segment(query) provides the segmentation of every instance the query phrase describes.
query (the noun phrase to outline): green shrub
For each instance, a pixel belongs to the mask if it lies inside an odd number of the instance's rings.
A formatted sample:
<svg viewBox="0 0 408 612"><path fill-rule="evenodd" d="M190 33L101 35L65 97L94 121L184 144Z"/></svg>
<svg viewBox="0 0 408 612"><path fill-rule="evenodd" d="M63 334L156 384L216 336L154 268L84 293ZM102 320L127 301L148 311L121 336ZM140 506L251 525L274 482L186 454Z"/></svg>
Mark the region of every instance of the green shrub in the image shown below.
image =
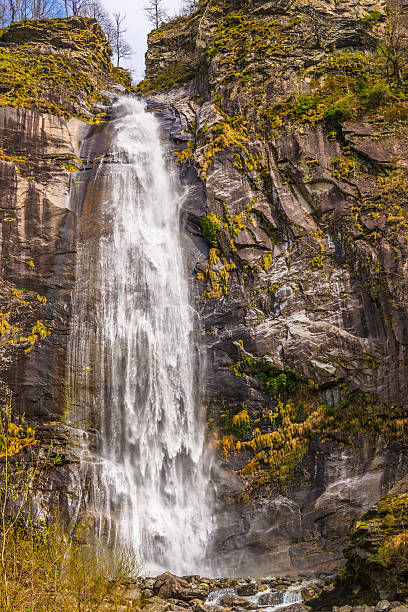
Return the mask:
<svg viewBox="0 0 408 612"><path fill-rule="evenodd" d="M221 221L217 218L215 214L211 212L208 216L200 218L200 223L204 236L211 245L216 246L218 243L218 237L221 227Z"/></svg>
<svg viewBox="0 0 408 612"><path fill-rule="evenodd" d="M382 103L386 101L390 94L389 88L384 82L380 82L371 86L367 86L362 88L357 94L359 102L367 109L375 108L382 104Z"/></svg>
<svg viewBox="0 0 408 612"><path fill-rule="evenodd" d="M353 115L355 111L355 106L353 107L351 100L343 98L327 109L324 113L323 118L327 125L332 126L336 126L341 122L349 120Z"/></svg>
<svg viewBox="0 0 408 612"><path fill-rule="evenodd" d="M378 11L374 10L365 15L361 20L362 23L368 26L372 26L379 22L382 18L382 14Z"/></svg>
<svg viewBox="0 0 408 612"><path fill-rule="evenodd" d="M285 396L295 389L296 383L296 375L292 372L288 370L282 371L274 365L267 361L262 359L256 359L242 352L240 360L231 368L236 376L241 376L244 374L259 377L262 387L266 388L272 395L278 397L282 395Z"/></svg>
<svg viewBox="0 0 408 612"><path fill-rule="evenodd" d="M311 95L301 94L295 101L293 105L293 112L298 116L302 115L306 113L310 110L315 108L319 98L315 95Z"/></svg>

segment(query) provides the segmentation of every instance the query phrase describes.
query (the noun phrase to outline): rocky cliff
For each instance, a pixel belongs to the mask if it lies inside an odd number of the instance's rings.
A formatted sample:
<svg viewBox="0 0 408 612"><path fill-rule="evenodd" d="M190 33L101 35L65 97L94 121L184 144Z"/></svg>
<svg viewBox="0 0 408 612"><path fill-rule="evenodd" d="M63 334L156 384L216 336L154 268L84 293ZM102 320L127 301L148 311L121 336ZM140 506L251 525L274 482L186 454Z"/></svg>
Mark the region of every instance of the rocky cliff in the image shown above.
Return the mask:
<svg viewBox="0 0 408 612"><path fill-rule="evenodd" d="M29 21L15 24L2 31L0 38L0 211L1 219L0 320L0 398L2 406L9 405L35 427L37 438L46 445L51 439L62 456L51 482L46 482L44 494L49 498L49 486L53 490L52 501L57 504L60 496L65 507L73 493L70 472L75 469L75 453L70 443L69 429L64 423L67 409L66 366L66 351L70 314L71 291L75 277L76 238L88 173L92 171L94 157L102 155L96 144L114 96L131 86L125 71L114 69L110 61L110 50L102 31L94 19L76 18Z"/></svg>
<svg viewBox="0 0 408 612"><path fill-rule="evenodd" d="M343 563L342 551L353 523L387 492L393 498L376 506L354 531L346 573L360 572L368 549L376 571L390 565L395 545L388 540L405 531L405 496L392 486L407 474L407 214L408 170L405 18L382 3L341 1L283 2L207 0L191 15L163 25L149 36L145 79L137 89L161 119L189 194L185 210L192 289L201 318L203 343L208 355L205 385L209 441L217 450L219 461L214 473L218 523L213 546L220 573L237 575L332 570ZM1 401L28 416L42 440L54 439L63 458L48 488L68 506L79 492L74 450L65 416L67 407L66 350L78 231L91 235L96 226L91 207L95 161L104 153L111 99L131 86L124 72L113 69L104 35L94 20L75 18L18 23L0 33L0 120L1 248L0 317ZM383 526L389 504L397 510L391 536ZM374 544L369 538L383 525L382 536ZM382 565L376 562L381 547Z"/></svg>
<svg viewBox="0 0 408 612"><path fill-rule="evenodd" d="M249 573L329 570L342 564L342 550L353 522L407 473L407 263L408 231L407 204L408 170L405 18L393 7L375 1L330 1L202 0L196 12L161 26L149 35L145 79L137 88L154 106L172 106L173 140L182 178L193 186L186 210L186 224L193 241L193 288L201 315L203 339L208 353L206 392L209 440L217 447L222 466L216 476L219 510L215 549L224 572L239 575Z"/></svg>

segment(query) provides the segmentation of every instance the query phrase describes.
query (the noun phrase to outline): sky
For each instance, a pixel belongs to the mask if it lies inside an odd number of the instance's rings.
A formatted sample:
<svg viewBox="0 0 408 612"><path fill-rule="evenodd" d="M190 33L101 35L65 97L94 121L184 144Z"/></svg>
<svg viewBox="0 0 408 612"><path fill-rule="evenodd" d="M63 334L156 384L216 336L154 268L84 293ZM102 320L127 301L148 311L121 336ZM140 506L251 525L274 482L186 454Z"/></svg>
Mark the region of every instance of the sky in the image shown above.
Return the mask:
<svg viewBox="0 0 408 612"><path fill-rule="evenodd" d="M108 12L119 11L126 14L126 18L125 25L127 29L126 37L133 50L133 56L124 65L133 69L135 82L139 81L143 78L144 72L144 54L146 50L146 41L148 32L153 28L147 21L143 8L145 4L146 0L103 0L103 5ZM163 5L169 14L172 15L180 8L181 0L163 0Z"/></svg>

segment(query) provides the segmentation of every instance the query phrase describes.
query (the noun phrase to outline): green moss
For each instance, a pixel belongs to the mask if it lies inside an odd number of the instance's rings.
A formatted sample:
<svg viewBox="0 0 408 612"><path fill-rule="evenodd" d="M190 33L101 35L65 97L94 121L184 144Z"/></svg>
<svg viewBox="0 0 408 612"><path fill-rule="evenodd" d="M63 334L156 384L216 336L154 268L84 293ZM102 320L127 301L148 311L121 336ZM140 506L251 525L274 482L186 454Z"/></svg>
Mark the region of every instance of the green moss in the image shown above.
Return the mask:
<svg viewBox="0 0 408 612"><path fill-rule="evenodd" d="M182 84L193 78L196 74L183 62L178 62L168 65L164 71L153 77L142 80L136 87L136 92L145 95L167 90Z"/></svg>
<svg viewBox="0 0 408 612"><path fill-rule="evenodd" d="M0 161L4 161L18 163L23 163L27 161L28 160L27 156L12 155L8 155L4 153L3 149L0 149Z"/></svg>
<svg viewBox="0 0 408 612"><path fill-rule="evenodd" d="M361 20L362 23L367 26L371 27L376 24L383 19L383 16L379 11L375 10L366 14Z"/></svg>
<svg viewBox="0 0 408 612"><path fill-rule="evenodd" d="M260 18L250 16L247 11L239 10L231 10L217 24L217 30L213 40L213 45L210 49L210 57L215 56L218 68L222 70L221 83L238 82L247 89L249 85L256 85L260 80L260 73L264 64L270 56L283 57L288 55L288 46L296 20L283 18L278 19L272 18ZM248 69L248 56L257 61L258 70Z"/></svg>
<svg viewBox="0 0 408 612"><path fill-rule="evenodd" d="M209 249L209 259L205 271L197 273L197 279L205 283L205 288L202 295L207 298L220 298L224 295L228 295L228 284L231 271L235 269L235 264L226 260L217 248L214 247Z"/></svg>
<svg viewBox="0 0 408 612"><path fill-rule="evenodd" d="M233 435L239 439L243 438L253 427L255 423L255 419L249 415L246 405L243 403L241 411L235 414L225 410L221 414L221 425L220 430L223 435Z"/></svg>
<svg viewBox="0 0 408 612"><path fill-rule="evenodd" d="M381 595L389 600L396 599L401 600L408 595L407 575L408 571L408 494L384 496L366 512L357 522L351 536L351 542L345 552L347 560L345 570L336 578L334 594L344 592L347 596L341 598L352 605L377 602Z"/></svg>
<svg viewBox="0 0 408 612"><path fill-rule="evenodd" d="M237 115L231 116L224 113L224 121L215 124L211 129L204 132L206 142L201 170L201 178L205 180L207 172L213 161L216 154L221 151L231 149L241 150L248 159L250 156L246 146L248 139L248 135L246 127L246 121ZM203 132L200 133L203 137Z"/></svg>
<svg viewBox="0 0 408 612"><path fill-rule="evenodd" d="M381 113L386 111L388 106L393 106L397 103L407 109L408 99L405 93L395 86L384 81L384 71L379 56L371 52L364 53L356 52L335 52L325 56L319 64L309 71L311 92L290 97L269 108L265 109L261 115L261 124L265 130L270 129L276 131L284 126L288 120L296 123L309 123L313 124L324 121L329 127L335 127L343 121L362 116L368 112Z"/></svg>
<svg viewBox="0 0 408 612"><path fill-rule="evenodd" d="M242 351L240 360L235 364L231 368L235 376L241 376L245 375L258 377L263 388L267 390L273 397L277 396L286 395L293 391L295 387L297 378L294 373L288 370L282 371L271 363L262 359L256 359Z"/></svg>
<svg viewBox="0 0 408 612"><path fill-rule="evenodd" d="M99 26L94 20L76 17L67 19L33 20L14 24L4 30L0 42L0 105L30 108L35 108L61 116L75 115L88 122L96 122L102 119L91 115L94 104L103 99L100 92L112 82L129 83L125 78L123 72L118 72L110 62L110 50L103 33ZM52 51L44 50L44 42L52 46ZM84 105L89 113L83 111Z"/></svg>
<svg viewBox="0 0 408 612"><path fill-rule="evenodd" d="M257 487L272 480L284 481L295 476L297 468L307 452L311 438L318 438L322 443L334 437L343 436L344 443L353 444L360 434L376 436L381 435L394 439L408 440L408 419L405 408L398 406L388 406L380 403L374 398L358 392L349 392L343 387L345 399L337 405L328 405L324 398L324 393L313 380L308 380L287 369L282 370L264 359L256 359L245 351L241 342L241 353L239 361L229 367L236 376L249 376L258 378L262 389L267 393L270 399L270 408L267 416L256 408L251 408L252 420L251 425L252 437L248 440L245 429L244 439L231 429L221 431L228 439L222 438L221 445L226 456L243 451L252 451L252 457L239 472L245 476L249 487ZM258 429L252 430L255 422L259 422Z"/></svg>
<svg viewBox="0 0 408 612"><path fill-rule="evenodd" d="M216 246L218 243L218 238L221 228L221 220L218 219L214 213L209 213L209 215L205 217L200 217L200 223L204 236L211 245Z"/></svg>
<svg viewBox="0 0 408 612"><path fill-rule="evenodd" d="M186 146L180 151L175 153L175 156L179 164L181 165L191 157L195 147L195 143L194 140L189 140Z"/></svg>
<svg viewBox="0 0 408 612"><path fill-rule="evenodd" d="M356 158L352 156L338 156L333 159L331 164L332 166L332 173L335 177L340 179L344 178L348 179L352 178L355 174L358 167L358 162Z"/></svg>
<svg viewBox="0 0 408 612"><path fill-rule="evenodd" d="M134 89L131 75L128 70L122 67L112 66L111 71L113 77L115 81L127 89L125 90L131 91Z"/></svg>

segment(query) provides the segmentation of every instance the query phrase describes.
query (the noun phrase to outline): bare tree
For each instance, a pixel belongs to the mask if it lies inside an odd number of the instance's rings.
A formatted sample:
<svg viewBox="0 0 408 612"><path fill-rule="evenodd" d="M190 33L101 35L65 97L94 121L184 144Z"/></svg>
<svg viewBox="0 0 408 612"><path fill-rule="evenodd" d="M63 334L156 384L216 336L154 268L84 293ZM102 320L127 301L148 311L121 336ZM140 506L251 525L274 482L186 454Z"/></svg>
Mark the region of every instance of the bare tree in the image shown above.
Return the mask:
<svg viewBox="0 0 408 612"><path fill-rule="evenodd" d="M17 14L17 10L16 1L14 0L9 0L9 4L10 18L11 23L13 23L18 20Z"/></svg>
<svg viewBox="0 0 408 612"><path fill-rule="evenodd" d="M180 14L183 15L189 15L193 13L197 10L198 10L200 4L200 0L182 0Z"/></svg>
<svg viewBox="0 0 408 612"><path fill-rule="evenodd" d="M66 16L75 15L82 15L86 8L89 3L89 0L64 0Z"/></svg>
<svg viewBox="0 0 408 612"><path fill-rule="evenodd" d="M4 27L8 24L10 20L10 16L9 3L7 0L0 0L0 27Z"/></svg>
<svg viewBox="0 0 408 612"><path fill-rule="evenodd" d="M33 19L45 18L49 18L57 16L60 12L61 6L59 0L30 0L28 4L29 4L29 14L28 18Z"/></svg>
<svg viewBox="0 0 408 612"><path fill-rule="evenodd" d="M96 19L103 30L110 45L113 46L113 25L112 20L108 12L104 8L99 0L89 0L81 7L80 13L82 16L91 18Z"/></svg>
<svg viewBox="0 0 408 612"><path fill-rule="evenodd" d="M403 74L408 62L408 41L405 28L402 23L402 10L396 10L394 11L389 11L388 15L384 24L380 24L377 28L378 52L384 58L386 78L388 82L397 81L397 85L401 87L403 84Z"/></svg>
<svg viewBox="0 0 408 612"><path fill-rule="evenodd" d="M59 0L0 0L0 23L1 27L7 26L8 24L23 20L30 19L48 18L56 16L60 13L61 7Z"/></svg>
<svg viewBox="0 0 408 612"><path fill-rule="evenodd" d="M80 9L80 14L83 16L92 18L97 20L100 22L105 19L107 14L101 3L97 0L90 0L85 2Z"/></svg>
<svg viewBox="0 0 408 612"><path fill-rule="evenodd" d="M153 25L154 29L158 29L162 22L166 20L168 16L163 6L163 0L148 0L144 6L144 10L146 14L148 22Z"/></svg>
<svg viewBox="0 0 408 612"><path fill-rule="evenodd" d="M119 12L113 12L113 24L112 31L110 34L112 39L111 42L113 49L114 54L116 57L116 65L119 67L121 60L132 55L132 50L129 44L125 41L124 35L127 30L123 25L126 18L126 15Z"/></svg>

